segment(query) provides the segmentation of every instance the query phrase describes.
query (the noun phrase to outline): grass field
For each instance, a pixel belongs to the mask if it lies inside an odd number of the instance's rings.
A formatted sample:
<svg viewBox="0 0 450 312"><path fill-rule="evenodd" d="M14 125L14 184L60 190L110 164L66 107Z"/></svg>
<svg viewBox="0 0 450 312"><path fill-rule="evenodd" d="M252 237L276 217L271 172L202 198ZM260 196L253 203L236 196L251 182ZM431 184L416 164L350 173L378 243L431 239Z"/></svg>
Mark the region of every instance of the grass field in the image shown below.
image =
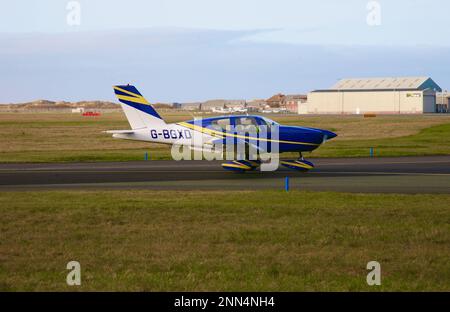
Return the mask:
<svg viewBox="0 0 450 312"><path fill-rule="evenodd" d="M421 291L425 290L450 291L450 195L378 195L268 191L226 192L79 191L0 193L0 291L27 290L128 290L163 291L173 290L224 291L228 290L281 291L344 291L348 290L373 291ZM73 259L81 263L82 285L75 288L66 285L66 264ZM372 260L381 262L382 286L370 287L366 284L366 263Z"/></svg>
<svg viewBox="0 0 450 312"><path fill-rule="evenodd" d="M0 142L0 162L40 162L83 161L122 161L143 159L145 151L149 153L151 159L170 159L170 147L161 145L112 139L110 135L101 132L105 130L116 129L128 129L129 125L122 112L104 113L98 118L88 117L67 113L0 113L0 131L2 135ZM379 116L375 118L364 118L360 116L314 116L280 115L272 118L283 124L317 127L334 131L340 136L311 153L311 157L349 157L368 156L370 147L374 147L376 155L383 156L436 155L450 154L450 115L400 116ZM175 112L164 112L164 117L169 123L193 118L192 116Z"/></svg>

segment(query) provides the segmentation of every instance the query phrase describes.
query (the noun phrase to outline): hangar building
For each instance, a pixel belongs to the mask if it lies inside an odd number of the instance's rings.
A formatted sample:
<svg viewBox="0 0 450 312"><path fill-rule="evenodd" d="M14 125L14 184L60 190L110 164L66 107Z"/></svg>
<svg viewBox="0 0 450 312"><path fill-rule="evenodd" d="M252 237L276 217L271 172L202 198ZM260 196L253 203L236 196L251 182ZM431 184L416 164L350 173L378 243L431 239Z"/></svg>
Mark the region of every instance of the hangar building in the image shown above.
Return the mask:
<svg viewBox="0 0 450 312"><path fill-rule="evenodd" d="M442 92L442 90L430 77L398 77L396 78L366 78L342 79L330 89L322 90L317 90L309 93L307 102L299 106L299 113L322 114L365 114L363 113L408 114L433 113L437 112L436 105L436 92Z"/></svg>

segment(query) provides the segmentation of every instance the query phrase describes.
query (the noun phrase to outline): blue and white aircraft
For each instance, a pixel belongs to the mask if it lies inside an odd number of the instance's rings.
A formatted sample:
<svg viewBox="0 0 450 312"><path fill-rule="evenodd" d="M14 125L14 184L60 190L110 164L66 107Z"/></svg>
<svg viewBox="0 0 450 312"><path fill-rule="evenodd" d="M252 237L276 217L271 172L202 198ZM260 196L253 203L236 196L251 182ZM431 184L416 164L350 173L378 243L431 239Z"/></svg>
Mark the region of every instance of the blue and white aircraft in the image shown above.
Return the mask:
<svg viewBox="0 0 450 312"><path fill-rule="evenodd" d="M270 153L299 152L299 158L294 160L281 160L280 164L288 168L301 171L307 171L314 168L313 164L303 158L302 152L311 152L328 140L335 138L336 134L330 131L305 127L279 125L278 123L265 117L254 115L232 115L208 118L168 124L133 85L119 85L113 87L114 91L129 122L132 130L110 130L105 132L112 134L114 138L160 143L165 144L187 146L194 151L210 150L213 145L220 144L227 147L240 145L245 147L244 152L239 154L235 151L233 159L228 158L222 165L224 169L235 171L249 171L254 170L264 164L264 157L258 156ZM249 150L257 151L257 156L249 154ZM249 131L250 127L254 131Z"/></svg>

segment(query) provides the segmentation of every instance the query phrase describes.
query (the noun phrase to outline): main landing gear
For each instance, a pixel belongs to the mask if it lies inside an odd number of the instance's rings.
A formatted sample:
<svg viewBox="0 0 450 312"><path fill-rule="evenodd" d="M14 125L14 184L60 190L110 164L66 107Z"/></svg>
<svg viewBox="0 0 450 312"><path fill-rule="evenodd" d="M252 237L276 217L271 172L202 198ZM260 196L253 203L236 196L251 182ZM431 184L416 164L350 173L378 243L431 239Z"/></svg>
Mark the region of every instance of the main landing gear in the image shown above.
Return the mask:
<svg viewBox="0 0 450 312"><path fill-rule="evenodd" d="M227 170L237 172L241 172L252 171L256 169L261 165L261 161L239 160L230 161L222 163L222 167ZM280 160L280 164L285 167L293 170L305 172L310 170L314 168L314 164L304 159L304 158L300 152L299 159L293 160Z"/></svg>
<svg viewBox="0 0 450 312"><path fill-rule="evenodd" d="M236 161L238 160L234 161L230 161L225 163L222 163L222 167L227 170L238 172L243 172L250 171L254 170L260 166L260 162L258 161L242 160Z"/></svg>
<svg viewBox="0 0 450 312"><path fill-rule="evenodd" d="M280 161L281 165L287 168L299 171L308 171L314 168L314 164L304 159L303 155L299 152L299 159L295 160L284 160Z"/></svg>

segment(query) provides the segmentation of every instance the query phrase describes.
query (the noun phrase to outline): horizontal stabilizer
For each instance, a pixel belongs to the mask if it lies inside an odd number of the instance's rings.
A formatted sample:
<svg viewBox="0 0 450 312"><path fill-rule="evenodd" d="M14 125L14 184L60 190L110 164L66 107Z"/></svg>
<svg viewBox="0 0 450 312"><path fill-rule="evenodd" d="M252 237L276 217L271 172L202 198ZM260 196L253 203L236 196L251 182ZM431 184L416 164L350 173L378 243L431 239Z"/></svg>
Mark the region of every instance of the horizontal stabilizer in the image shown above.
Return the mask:
<svg viewBox="0 0 450 312"><path fill-rule="evenodd" d="M106 130L108 131L104 131L104 133L113 134L130 134L135 133L135 130Z"/></svg>

